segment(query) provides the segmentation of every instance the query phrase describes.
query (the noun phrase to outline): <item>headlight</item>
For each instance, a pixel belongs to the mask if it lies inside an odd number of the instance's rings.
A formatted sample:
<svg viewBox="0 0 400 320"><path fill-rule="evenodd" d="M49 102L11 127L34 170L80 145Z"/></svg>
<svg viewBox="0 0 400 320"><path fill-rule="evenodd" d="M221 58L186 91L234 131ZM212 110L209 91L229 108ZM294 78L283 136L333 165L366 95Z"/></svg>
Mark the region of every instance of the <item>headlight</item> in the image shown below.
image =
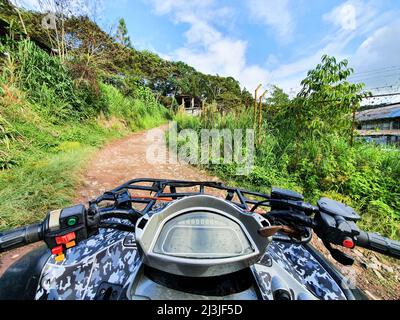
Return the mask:
<svg viewBox="0 0 400 320"><path fill-rule="evenodd" d="M235 222L227 218L217 214L208 212L194 212L179 216L166 223L160 234L153 251L157 253L171 256L197 259L224 258L236 257L249 254L254 252L249 241L239 225Z"/></svg>

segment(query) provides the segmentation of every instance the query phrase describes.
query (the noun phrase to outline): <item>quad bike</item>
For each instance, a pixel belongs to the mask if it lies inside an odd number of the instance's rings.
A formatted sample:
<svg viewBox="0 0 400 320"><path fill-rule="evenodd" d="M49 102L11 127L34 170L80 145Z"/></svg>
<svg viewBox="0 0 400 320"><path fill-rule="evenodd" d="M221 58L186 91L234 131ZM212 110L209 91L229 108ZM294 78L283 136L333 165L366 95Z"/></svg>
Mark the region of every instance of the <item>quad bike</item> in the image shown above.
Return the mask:
<svg viewBox="0 0 400 320"><path fill-rule="evenodd" d="M0 279L0 300L193 300L204 299L247 300L351 300L367 298L359 289L349 286L347 280L309 243L314 233L320 238L334 259L345 265L353 265L354 259L337 248L341 246L352 249L358 246L396 258L400 258L400 243L360 230L355 223L361 218L352 208L329 199L321 199L316 206L306 203L302 195L291 191L274 188L269 195L229 187L213 182L198 182L145 179L137 179L129 182L89 203L88 207L81 205L50 212L42 223L0 234L0 253L43 240L47 246L33 251L14 264Z"/></svg>

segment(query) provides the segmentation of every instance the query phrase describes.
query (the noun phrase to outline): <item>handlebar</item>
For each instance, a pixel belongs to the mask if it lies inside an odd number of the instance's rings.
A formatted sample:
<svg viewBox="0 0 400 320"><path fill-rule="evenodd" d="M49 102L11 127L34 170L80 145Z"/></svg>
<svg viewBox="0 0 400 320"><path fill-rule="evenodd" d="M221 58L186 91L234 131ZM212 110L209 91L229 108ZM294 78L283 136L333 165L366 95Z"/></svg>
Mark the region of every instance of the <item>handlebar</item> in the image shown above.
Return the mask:
<svg viewBox="0 0 400 320"><path fill-rule="evenodd" d="M400 259L400 242L396 241L383 237L378 234L374 233L369 233L361 231L359 236L357 238L357 246L370 250L380 253L393 258Z"/></svg>
<svg viewBox="0 0 400 320"><path fill-rule="evenodd" d="M6 232L4 233L0 233L0 253L8 251L30 244L38 242L43 240L43 228L42 223L38 223Z"/></svg>
<svg viewBox="0 0 400 320"><path fill-rule="evenodd" d="M42 223L31 225L0 234L0 253L44 240L50 249L57 249L55 252L64 246L82 241L97 233L99 228L110 228L123 231L132 232L137 219L137 211L130 209L100 209L96 206L92 206L87 209L82 205L59 211L55 211L56 220L51 212ZM297 202L293 204L294 209L273 211L264 216L268 219L276 220L274 224L283 222L289 226L311 228L324 242L330 249L331 253L335 253L330 244L340 245L352 249L357 246L395 258L400 259L400 242L388 239L373 233L369 233L359 230L352 218L348 219L346 216L325 214L313 206ZM116 218L129 221L132 225L127 225L120 223L106 223L109 218ZM311 211L315 213L314 218L310 217ZM290 201L285 204L292 206ZM54 223L58 226L55 230Z"/></svg>

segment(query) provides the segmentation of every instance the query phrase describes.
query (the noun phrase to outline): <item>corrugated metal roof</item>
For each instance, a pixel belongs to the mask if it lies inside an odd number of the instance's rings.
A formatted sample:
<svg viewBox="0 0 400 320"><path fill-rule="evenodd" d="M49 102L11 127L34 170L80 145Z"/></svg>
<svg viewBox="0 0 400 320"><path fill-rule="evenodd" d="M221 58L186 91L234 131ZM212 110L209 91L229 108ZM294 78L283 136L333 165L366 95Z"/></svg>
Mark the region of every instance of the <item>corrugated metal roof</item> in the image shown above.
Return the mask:
<svg viewBox="0 0 400 320"><path fill-rule="evenodd" d="M372 121L376 120L385 119L389 119L396 118L400 117L400 104L396 104L388 107L385 107L367 110L357 113L356 116L357 121L362 122Z"/></svg>
<svg viewBox="0 0 400 320"><path fill-rule="evenodd" d="M400 107L398 110L393 112L390 114L390 118L395 118L400 117Z"/></svg>

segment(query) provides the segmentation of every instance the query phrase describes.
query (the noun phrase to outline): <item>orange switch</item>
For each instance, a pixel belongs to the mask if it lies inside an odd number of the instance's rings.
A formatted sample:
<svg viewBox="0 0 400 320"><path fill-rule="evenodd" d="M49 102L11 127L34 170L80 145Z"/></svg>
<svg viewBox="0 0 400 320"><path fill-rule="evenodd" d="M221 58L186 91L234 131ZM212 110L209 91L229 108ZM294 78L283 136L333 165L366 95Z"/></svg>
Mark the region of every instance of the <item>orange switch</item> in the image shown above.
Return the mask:
<svg viewBox="0 0 400 320"><path fill-rule="evenodd" d="M76 246L76 242L74 241L72 241L66 244L66 248L68 249L72 248Z"/></svg>
<svg viewBox="0 0 400 320"><path fill-rule="evenodd" d="M58 255L56 258L55 256L55 261L61 263L59 262L63 262L65 259L65 255L63 254Z"/></svg>

